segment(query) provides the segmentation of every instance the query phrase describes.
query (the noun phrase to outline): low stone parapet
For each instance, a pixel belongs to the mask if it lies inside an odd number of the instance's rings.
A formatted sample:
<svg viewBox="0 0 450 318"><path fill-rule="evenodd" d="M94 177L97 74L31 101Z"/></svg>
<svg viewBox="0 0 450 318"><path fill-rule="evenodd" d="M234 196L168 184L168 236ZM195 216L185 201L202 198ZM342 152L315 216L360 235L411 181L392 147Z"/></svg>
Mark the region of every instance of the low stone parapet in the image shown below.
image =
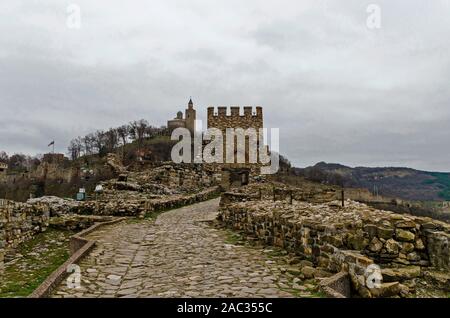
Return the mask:
<svg viewBox="0 0 450 318"><path fill-rule="evenodd" d="M72 210L73 213L83 215L101 215L126 216L143 217L148 213L171 209L207 200L219 194L220 190L219 187L212 187L197 193L186 195L180 195L162 196L158 198L129 200L123 199L117 199L90 201L84 202L76 208Z"/></svg>
<svg viewBox="0 0 450 318"><path fill-rule="evenodd" d="M244 232L259 239L267 244L281 247L313 262L316 266L336 273L343 270L350 273L354 281L354 288L358 280L364 280L368 266L372 264L378 264L384 267L414 267L419 268L424 267L449 272L449 251L450 225L443 222L427 218L396 214L391 212L373 209L363 204L348 200L344 208L340 207L337 201L324 204L314 204L303 202L288 203L263 200L247 202L230 202L221 205L218 219L230 227ZM385 286L393 292L395 285ZM362 290L362 294L368 291Z"/></svg>
<svg viewBox="0 0 450 318"><path fill-rule="evenodd" d="M114 224L125 220L127 218L116 218L108 221L96 223L90 227L72 236L71 238L69 247L71 255L68 260L46 278L47 279L33 291L27 298L40 298L47 297L55 287L65 279L70 274L70 265L76 264L94 248L96 241L87 239L85 236L103 226Z"/></svg>

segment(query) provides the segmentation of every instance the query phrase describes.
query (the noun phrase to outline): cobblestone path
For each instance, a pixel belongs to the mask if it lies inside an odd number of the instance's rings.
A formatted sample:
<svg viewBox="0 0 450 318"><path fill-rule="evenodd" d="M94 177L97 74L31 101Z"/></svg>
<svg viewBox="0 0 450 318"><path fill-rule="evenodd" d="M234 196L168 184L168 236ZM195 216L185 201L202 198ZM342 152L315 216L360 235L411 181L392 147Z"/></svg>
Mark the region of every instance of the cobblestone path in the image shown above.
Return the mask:
<svg viewBox="0 0 450 318"><path fill-rule="evenodd" d="M80 263L82 279L80 289L68 289L65 280L54 293L52 297L292 297L292 294L279 288L291 284L293 279L283 274L276 262L270 259L262 249L227 243L227 232L213 227L206 222L216 218L219 199L205 202L162 213L155 222L148 220L130 221L108 226L90 234L89 238L98 240L97 246ZM311 296L303 287L304 296Z"/></svg>

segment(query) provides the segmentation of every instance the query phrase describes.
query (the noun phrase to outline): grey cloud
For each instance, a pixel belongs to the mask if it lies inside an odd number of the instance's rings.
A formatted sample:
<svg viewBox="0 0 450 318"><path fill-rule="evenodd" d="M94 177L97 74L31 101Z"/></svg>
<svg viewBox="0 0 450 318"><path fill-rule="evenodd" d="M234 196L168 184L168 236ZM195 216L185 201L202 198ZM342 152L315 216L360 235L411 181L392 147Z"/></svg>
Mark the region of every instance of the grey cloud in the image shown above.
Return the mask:
<svg viewBox="0 0 450 318"><path fill-rule="evenodd" d="M323 161L372 166L394 165L433 170L450 171L449 130L446 124L450 118L450 92L447 86L450 79L450 22L447 18L450 7L445 1L376 0L382 10L382 29L370 30L366 28L367 6L374 1L349 0L329 1L214 1L134 1L125 6L121 1L97 2L78 0L82 12L82 28L76 31L65 28L66 2L48 1L14 1L13 5L0 4L0 11L6 16L0 22L0 149L10 152L43 153L50 140L57 139L57 151L64 151L70 139L99 128L104 129L143 117L154 124L162 125L184 106L189 96L193 96L201 119L205 120L207 105L260 105L264 107L266 127L281 127L281 149L296 165L303 166Z"/></svg>

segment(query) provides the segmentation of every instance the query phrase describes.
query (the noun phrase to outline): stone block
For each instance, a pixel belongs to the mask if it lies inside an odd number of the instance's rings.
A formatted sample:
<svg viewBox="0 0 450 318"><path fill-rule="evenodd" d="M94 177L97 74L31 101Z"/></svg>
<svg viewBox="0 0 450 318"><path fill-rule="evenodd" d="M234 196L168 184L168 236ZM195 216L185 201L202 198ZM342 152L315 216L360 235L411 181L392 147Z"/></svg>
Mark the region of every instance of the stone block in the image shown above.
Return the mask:
<svg viewBox="0 0 450 318"><path fill-rule="evenodd" d="M409 231L401 229L396 229L396 239L399 241L414 242L415 240L415 234Z"/></svg>

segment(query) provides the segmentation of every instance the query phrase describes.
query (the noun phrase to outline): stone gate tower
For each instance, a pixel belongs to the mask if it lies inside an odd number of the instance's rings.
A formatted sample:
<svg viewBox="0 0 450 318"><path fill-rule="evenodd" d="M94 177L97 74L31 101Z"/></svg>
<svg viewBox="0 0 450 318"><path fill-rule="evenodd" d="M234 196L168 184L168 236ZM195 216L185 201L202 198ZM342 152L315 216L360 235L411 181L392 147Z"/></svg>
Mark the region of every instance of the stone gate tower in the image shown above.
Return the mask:
<svg viewBox="0 0 450 318"><path fill-rule="evenodd" d="M230 111L227 115L227 107L222 106L217 108L217 113L214 107L208 107L207 112L207 127L220 129L223 135L223 139L226 145L226 132L227 128L241 128L245 130L250 128L255 130L257 134L260 128L264 128L263 121L263 110L261 106L256 107L256 111L253 113L253 107L247 106L243 107L243 114L241 115L241 108L237 106L230 107ZM259 161L255 163L249 161L249 140L246 136L245 147L245 163L237 163L236 158L237 149L235 144L234 154L235 156L235 162L219 164L222 171L222 180L221 185L225 190L232 186L238 186L248 184L250 176L254 176L259 174L261 165ZM257 145L265 143L259 139L259 133L257 136ZM226 155L226 150L224 145L223 153L225 161ZM259 156L259 147L257 150L257 156Z"/></svg>
<svg viewBox="0 0 450 318"><path fill-rule="evenodd" d="M221 130L224 137L225 144L226 142L226 132L227 128L231 128L235 129L240 128L245 129L255 129L258 134L260 128L264 128L263 121L263 109L259 106L256 107L256 112L253 112L253 107L249 106L243 107L243 114L241 115L239 106L234 106L230 107L230 113L227 115L227 107L221 106L217 108L217 113L215 113L214 107L208 107L207 112L207 128L216 128ZM248 157L248 138L246 138L246 157ZM262 144L265 142L259 139L259 133L257 136L257 144ZM226 150L224 146L223 152L226 157ZM236 146L235 148L235 156L236 154ZM246 159L246 163L248 163L247 158Z"/></svg>

